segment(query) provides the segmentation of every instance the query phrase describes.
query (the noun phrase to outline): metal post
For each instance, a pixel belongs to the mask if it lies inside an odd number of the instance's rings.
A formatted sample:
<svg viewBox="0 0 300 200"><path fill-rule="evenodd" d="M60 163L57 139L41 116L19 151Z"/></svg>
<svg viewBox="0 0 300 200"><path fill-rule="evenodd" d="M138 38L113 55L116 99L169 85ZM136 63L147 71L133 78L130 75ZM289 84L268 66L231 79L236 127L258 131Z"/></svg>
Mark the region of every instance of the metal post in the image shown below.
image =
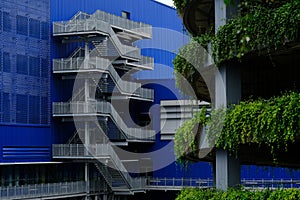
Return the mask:
<svg viewBox="0 0 300 200"><path fill-rule="evenodd" d="M86 190L86 195L85 199L88 200L89 198L89 164L87 163L85 163L85 176Z"/></svg>

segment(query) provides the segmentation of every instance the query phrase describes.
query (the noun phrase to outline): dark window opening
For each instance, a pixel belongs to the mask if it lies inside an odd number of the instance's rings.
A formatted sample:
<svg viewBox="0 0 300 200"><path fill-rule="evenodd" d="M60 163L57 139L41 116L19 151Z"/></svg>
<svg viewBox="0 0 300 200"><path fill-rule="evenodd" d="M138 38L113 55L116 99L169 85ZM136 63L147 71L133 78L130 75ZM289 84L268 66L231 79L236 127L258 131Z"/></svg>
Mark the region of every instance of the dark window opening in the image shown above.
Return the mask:
<svg viewBox="0 0 300 200"><path fill-rule="evenodd" d="M21 16L18 15L17 18L16 24L17 28L16 26L17 30L17 34L19 34L27 36L28 34L28 21L27 17Z"/></svg>
<svg viewBox="0 0 300 200"><path fill-rule="evenodd" d="M122 11L122 18L129 19L130 19L130 13L125 11Z"/></svg>

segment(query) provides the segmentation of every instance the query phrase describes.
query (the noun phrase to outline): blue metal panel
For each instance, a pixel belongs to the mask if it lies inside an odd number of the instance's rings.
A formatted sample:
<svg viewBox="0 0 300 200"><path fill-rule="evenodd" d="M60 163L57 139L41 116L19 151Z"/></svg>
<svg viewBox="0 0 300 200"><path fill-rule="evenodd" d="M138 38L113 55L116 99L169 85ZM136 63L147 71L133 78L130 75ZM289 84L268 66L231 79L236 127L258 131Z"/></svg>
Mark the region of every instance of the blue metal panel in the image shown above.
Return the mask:
<svg viewBox="0 0 300 200"><path fill-rule="evenodd" d="M32 126L22 126L0 125L0 162L9 162L32 161L49 161L51 158L49 154L52 142L50 129L48 127ZM34 151L28 151L32 148L36 148L41 147L49 149L48 153L39 154L40 150L38 148ZM11 148L16 147L13 154L16 156L8 156L8 152L11 152L13 149L6 151L9 146ZM18 151L19 153L23 152L23 157L17 157ZM37 158L37 153L39 155Z"/></svg>
<svg viewBox="0 0 300 200"><path fill-rule="evenodd" d="M49 123L50 121L50 91L49 60L50 49L49 42L49 28L50 14L49 12L50 4L49 0L31 1L19 1L3 0L0 4L0 90L0 162L37 161L50 161L50 150L52 141ZM37 146L42 147L47 149L47 153L43 150L39 149L31 150ZM16 147L16 149L7 149L12 147Z"/></svg>
<svg viewBox="0 0 300 200"><path fill-rule="evenodd" d="M147 87L155 89L155 100L154 104L159 104L160 100L176 99L181 95L175 87L173 76L173 70L172 61L179 47L188 42L188 37L185 37L182 23L174 9L151 0L91 0L87 1L79 0L51 0L51 22L56 21L69 20L79 11L90 13L94 12L98 9L120 16L122 11L129 12L131 20L147 23L153 26L153 40L145 40L135 43L138 47L142 48L142 54L148 56L154 57L155 61L155 70L152 72L141 72L135 76L146 83L150 83ZM212 178L212 168L210 164L206 163L196 163L188 166L189 171L184 170L174 163L163 169L154 172L154 176L159 177L180 177L184 176L206 178ZM280 176L285 177L289 174L283 169L275 169L267 168L267 172L263 171L260 167L251 166L249 167L242 167L242 172L241 177L261 177ZM52 88L53 92L52 100L59 101L64 101L71 97L72 87L72 82L55 78ZM51 58L57 58L68 57L80 44L61 44L52 40L51 54ZM55 142L66 140L73 130L72 125L64 125L57 123L54 119L54 126L53 130ZM155 130L160 130L159 107L153 108L153 125ZM151 105L147 103L143 103L139 105L134 101L134 108L130 109L134 111L148 112ZM158 150L168 143L160 140L158 135L155 145L149 147L149 151ZM2 24L3 30L7 30L12 25L8 18L8 13L3 12L3 18L5 18L5 24ZM153 158L154 165L160 162L161 158ZM41 33L47 32L47 23L44 29L41 25ZM170 154L164 157L174 157L173 153L170 149ZM3 101L7 100L7 94L3 94ZM137 119L137 113L131 115ZM298 176L298 173L293 173Z"/></svg>

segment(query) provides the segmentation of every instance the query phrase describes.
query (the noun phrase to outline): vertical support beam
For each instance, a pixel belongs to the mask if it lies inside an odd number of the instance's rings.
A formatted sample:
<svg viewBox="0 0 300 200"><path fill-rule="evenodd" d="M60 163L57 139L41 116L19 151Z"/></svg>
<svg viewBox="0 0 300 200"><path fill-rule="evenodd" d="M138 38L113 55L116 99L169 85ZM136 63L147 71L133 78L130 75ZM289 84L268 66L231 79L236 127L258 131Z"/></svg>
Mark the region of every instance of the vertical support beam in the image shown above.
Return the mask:
<svg viewBox="0 0 300 200"><path fill-rule="evenodd" d="M8 186L11 186L9 187L13 186L12 181L13 183L12 171L13 173L13 167L15 166L8 166Z"/></svg>
<svg viewBox="0 0 300 200"><path fill-rule="evenodd" d="M228 187L232 187L236 186L240 184L240 164L238 159L232 156L228 155L228 152L224 150L218 149L217 148L216 155L216 188L225 191Z"/></svg>
<svg viewBox="0 0 300 200"><path fill-rule="evenodd" d="M85 42L85 54L84 65L84 69L87 69L88 68L89 56L89 43L87 42Z"/></svg>
<svg viewBox="0 0 300 200"><path fill-rule="evenodd" d="M16 165L15 170L15 186L19 186L20 173L19 172L19 166Z"/></svg>
<svg viewBox="0 0 300 200"><path fill-rule="evenodd" d="M88 185L90 185L89 178L89 163L86 162L85 165L85 175L86 189L86 195L85 199L88 200L89 198L89 190L90 186Z"/></svg>
<svg viewBox="0 0 300 200"><path fill-rule="evenodd" d="M241 96L241 84L240 71L238 67L234 65L228 66L223 65L220 69L220 75L216 77L216 103L215 101L216 108L225 107L231 104L239 103ZM216 180L215 184L217 189L223 190L227 190L228 187L233 187L240 184L240 164L238 158L229 155L226 151L217 148L216 153L216 157L215 176Z"/></svg>
<svg viewBox="0 0 300 200"><path fill-rule="evenodd" d="M107 199L107 194L103 194L103 200L107 200L108 198Z"/></svg>
<svg viewBox="0 0 300 200"><path fill-rule="evenodd" d="M239 67L232 64L228 65L224 65L220 67L220 74L216 76L215 83L216 83L215 96L215 104L216 108L226 107L231 104L239 103L241 96L241 79ZM232 187L240 183L240 163L238 159L229 155L226 151L217 148L216 153L216 157L214 173L215 180L215 184L217 189L225 190L229 187ZM215 0L215 31L217 32L221 26L225 25L227 20L237 15L238 11L238 5L241 0L234 0L233 5L225 5L224 0Z"/></svg>

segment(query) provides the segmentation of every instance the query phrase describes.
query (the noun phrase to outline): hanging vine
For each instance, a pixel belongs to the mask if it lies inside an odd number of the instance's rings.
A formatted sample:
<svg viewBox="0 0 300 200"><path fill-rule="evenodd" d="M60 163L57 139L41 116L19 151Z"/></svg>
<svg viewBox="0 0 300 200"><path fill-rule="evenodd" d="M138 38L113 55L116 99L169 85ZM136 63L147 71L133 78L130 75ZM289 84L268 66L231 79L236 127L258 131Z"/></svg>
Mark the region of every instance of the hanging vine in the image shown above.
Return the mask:
<svg viewBox="0 0 300 200"><path fill-rule="evenodd" d="M236 155L240 146L247 144L256 144L259 146L264 146L269 147L275 163L276 159L276 152L284 151L288 151L288 145L294 143L295 139L300 137L300 93L290 92L278 97L274 97L268 100L251 100L242 102L227 109L218 109L211 113L211 117L206 117L205 110L202 110L190 120L184 123L177 131L175 135L175 154L178 158L186 156L186 152L196 152L197 148L195 138L195 128L197 125L202 126L208 125L208 137L215 147L227 150Z"/></svg>

